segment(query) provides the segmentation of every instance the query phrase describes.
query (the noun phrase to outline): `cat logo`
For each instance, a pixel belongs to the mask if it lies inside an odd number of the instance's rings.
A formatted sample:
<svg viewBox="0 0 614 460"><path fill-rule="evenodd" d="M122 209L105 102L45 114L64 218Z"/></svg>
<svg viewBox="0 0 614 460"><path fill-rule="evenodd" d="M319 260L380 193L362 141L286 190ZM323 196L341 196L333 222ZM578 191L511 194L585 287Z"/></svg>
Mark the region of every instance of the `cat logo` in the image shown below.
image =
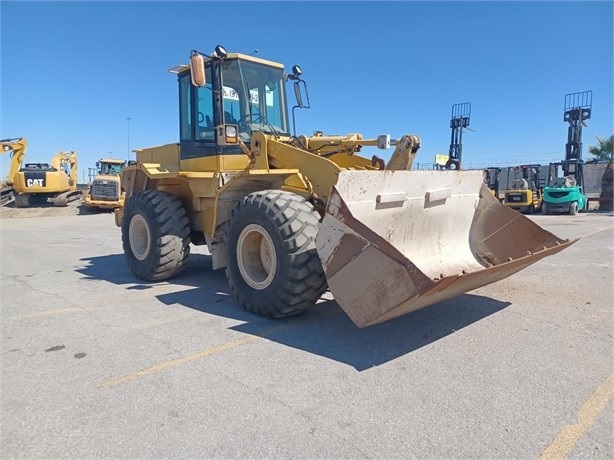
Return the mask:
<svg viewBox="0 0 614 460"><path fill-rule="evenodd" d="M33 178L35 179L29 178L28 178L26 182L26 186L29 187L37 186L44 187L44 179L40 178L41 179Z"/></svg>

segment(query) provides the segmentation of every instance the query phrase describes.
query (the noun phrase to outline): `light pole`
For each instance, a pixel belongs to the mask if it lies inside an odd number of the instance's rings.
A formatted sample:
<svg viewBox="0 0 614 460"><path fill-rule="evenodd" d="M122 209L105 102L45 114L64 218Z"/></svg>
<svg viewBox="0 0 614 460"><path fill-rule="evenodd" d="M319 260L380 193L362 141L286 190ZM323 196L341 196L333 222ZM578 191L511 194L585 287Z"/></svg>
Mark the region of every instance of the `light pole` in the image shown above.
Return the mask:
<svg viewBox="0 0 614 460"><path fill-rule="evenodd" d="M129 117L126 118L126 119L128 123L128 138L127 136L128 142L128 160L130 160L130 122L131 118Z"/></svg>

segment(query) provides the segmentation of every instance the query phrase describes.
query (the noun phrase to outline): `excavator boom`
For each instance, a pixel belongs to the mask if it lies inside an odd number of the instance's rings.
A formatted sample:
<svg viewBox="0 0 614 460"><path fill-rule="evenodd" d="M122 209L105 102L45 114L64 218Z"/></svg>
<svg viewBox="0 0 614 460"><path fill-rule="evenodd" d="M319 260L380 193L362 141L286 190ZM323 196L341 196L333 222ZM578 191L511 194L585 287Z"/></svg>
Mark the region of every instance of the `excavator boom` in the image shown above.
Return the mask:
<svg viewBox="0 0 614 460"><path fill-rule="evenodd" d="M16 173L18 172L23 162L27 146L26 138L1 139L0 141L4 153L10 152L11 162L9 173L7 179L7 185L13 185Z"/></svg>
<svg viewBox="0 0 614 460"><path fill-rule="evenodd" d="M22 165L27 147L26 139L22 137L23 138L12 138L0 140L0 144L2 145L2 153L10 153L11 161L8 175L5 186L2 186L0 197L0 205L4 205L13 201L15 193L14 192L14 187L15 177Z"/></svg>

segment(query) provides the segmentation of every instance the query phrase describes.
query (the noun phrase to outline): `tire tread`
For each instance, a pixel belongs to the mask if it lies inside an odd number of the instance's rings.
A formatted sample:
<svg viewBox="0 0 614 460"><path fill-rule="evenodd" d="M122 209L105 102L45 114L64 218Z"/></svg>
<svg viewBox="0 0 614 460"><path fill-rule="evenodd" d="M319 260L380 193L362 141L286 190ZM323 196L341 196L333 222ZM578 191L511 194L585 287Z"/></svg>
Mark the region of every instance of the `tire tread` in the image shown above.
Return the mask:
<svg viewBox="0 0 614 460"><path fill-rule="evenodd" d="M190 250L190 227L186 211L182 204L176 197L169 193L156 190L145 190L132 196L126 206L122 228L122 237L124 252L131 270L136 277L145 281L158 281L168 279L180 272L185 266ZM151 254L142 261L137 260L132 254L128 236L130 218L135 213L142 214L153 228L150 227L152 243Z"/></svg>
<svg viewBox="0 0 614 460"><path fill-rule="evenodd" d="M267 215L274 223L280 234L285 252L281 257L285 258L288 269L276 290L268 295L267 302L256 303L245 283L235 279L230 266L226 268L226 274L232 292L244 309L259 315L271 318L279 318L296 315L315 304L327 287L326 279L315 246L315 238L319 224L319 216L308 202L298 195L288 192L276 190L266 190L253 193L241 200L231 213L226 230L227 237L233 221L245 208L255 208Z"/></svg>

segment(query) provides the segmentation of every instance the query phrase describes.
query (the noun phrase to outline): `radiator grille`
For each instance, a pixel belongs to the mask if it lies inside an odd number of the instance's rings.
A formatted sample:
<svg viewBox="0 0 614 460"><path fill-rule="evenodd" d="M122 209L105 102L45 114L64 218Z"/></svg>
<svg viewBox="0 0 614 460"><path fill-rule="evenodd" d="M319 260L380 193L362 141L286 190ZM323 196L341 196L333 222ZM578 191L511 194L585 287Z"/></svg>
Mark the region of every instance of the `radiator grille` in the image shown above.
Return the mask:
<svg viewBox="0 0 614 460"><path fill-rule="evenodd" d="M92 186L91 193L92 199L97 200L117 200L119 197L119 182L111 180L94 180Z"/></svg>

